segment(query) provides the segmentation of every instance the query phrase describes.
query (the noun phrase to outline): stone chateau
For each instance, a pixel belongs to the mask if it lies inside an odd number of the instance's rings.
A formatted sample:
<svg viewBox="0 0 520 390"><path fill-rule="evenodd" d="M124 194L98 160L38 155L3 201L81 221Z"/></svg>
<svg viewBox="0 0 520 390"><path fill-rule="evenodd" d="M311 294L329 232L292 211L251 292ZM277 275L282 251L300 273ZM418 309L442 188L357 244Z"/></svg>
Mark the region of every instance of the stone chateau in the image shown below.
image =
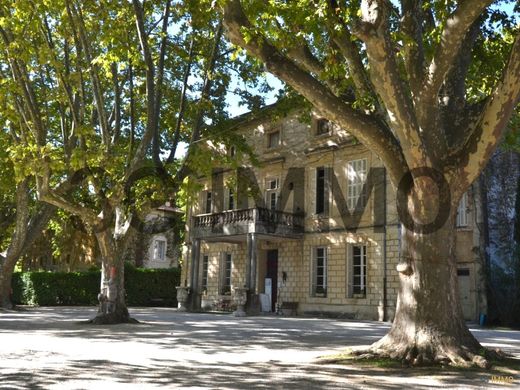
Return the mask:
<svg viewBox="0 0 520 390"><path fill-rule="evenodd" d="M244 115L238 119L234 130L245 137L260 162L250 165L234 148L224 151L244 167L215 169L211 177L200 178L201 190L197 200L189 207L182 281L190 290L188 305L191 310L214 310L229 306L238 287L247 289L247 312L276 312L287 314L331 315L362 319L393 320L399 283L396 267L399 260L400 227L394 190L378 157L342 129L319 117L304 121L298 109L279 116L274 105L255 115ZM480 216L477 190L473 188L463 198L459 207L457 222L457 252L459 284L465 319L476 320L480 312L485 312L485 291L482 283L478 223Z"/></svg>

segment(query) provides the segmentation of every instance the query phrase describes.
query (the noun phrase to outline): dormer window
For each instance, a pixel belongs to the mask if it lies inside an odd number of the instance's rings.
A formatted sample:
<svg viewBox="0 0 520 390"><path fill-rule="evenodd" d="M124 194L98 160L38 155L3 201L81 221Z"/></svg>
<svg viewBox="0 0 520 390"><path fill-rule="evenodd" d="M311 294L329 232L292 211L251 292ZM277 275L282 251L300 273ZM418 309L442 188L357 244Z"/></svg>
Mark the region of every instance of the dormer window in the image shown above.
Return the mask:
<svg viewBox="0 0 520 390"><path fill-rule="evenodd" d="M316 125L316 135L320 135L329 134L331 130L331 123L327 119L321 118L323 119L318 119Z"/></svg>

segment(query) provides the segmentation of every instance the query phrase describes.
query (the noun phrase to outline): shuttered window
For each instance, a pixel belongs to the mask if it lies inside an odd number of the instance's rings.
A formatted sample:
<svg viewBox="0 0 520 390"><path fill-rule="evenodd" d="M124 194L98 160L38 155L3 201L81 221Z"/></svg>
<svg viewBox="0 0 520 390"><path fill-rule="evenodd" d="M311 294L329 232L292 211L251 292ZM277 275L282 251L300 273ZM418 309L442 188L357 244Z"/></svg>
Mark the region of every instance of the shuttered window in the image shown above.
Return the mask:
<svg viewBox="0 0 520 390"><path fill-rule="evenodd" d="M232 259L232 253L224 253L221 264L221 283L220 294L225 295L230 295L231 293Z"/></svg>
<svg viewBox="0 0 520 390"><path fill-rule="evenodd" d="M457 227L467 227L468 225L468 200L467 193L464 193L461 198L457 211L457 219L456 221Z"/></svg>
<svg viewBox="0 0 520 390"><path fill-rule="evenodd" d="M207 291L208 283L208 278L209 260L209 256L207 255L203 255L202 262L202 284L201 282L202 291Z"/></svg>
<svg viewBox="0 0 520 390"><path fill-rule="evenodd" d="M311 295L316 296L325 297L327 294L327 247L317 247L313 249L313 273L312 288Z"/></svg>
<svg viewBox="0 0 520 390"><path fill-rule="evenodd" d="M367 173L367 159L350 160L347 164L347 204L349 209L352 210L356 209L358 205L358 201L360 201L359 208L364 208L366 201L366 194L364 189L364 185L366 181Z"/></svg>

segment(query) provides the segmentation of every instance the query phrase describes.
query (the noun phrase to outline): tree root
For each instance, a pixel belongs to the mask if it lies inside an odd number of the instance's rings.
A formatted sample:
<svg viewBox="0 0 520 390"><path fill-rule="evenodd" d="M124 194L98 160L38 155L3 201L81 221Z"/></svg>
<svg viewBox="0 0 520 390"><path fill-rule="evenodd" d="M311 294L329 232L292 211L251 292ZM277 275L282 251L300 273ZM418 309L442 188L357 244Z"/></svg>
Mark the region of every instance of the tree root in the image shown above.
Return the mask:
<svg viewBox="0 0 520 390"><path fill-rule="evenodd" d="M456 347L444 344L424 346L420 348L414 345L410 346L396 345L375 345L365 350L358 350L351 352L356 360L369 360L385 358L401 362L401 364L409 366L418 366L447 365L466 368L475 367L490 369L492 360L504 360L508 355L499 350L492 350L481 347L479 351L473 351L466 347Z"/></svg>
<svg viewBox="0 0 520 390"><path fill-rule="evenodd" d="M93 318L85 322L86 324L99 325L108 325L128 323L133 324L137 324L141 322L129 316L125 316L117 315L114 312L109 314L100 314Z"/></svg>

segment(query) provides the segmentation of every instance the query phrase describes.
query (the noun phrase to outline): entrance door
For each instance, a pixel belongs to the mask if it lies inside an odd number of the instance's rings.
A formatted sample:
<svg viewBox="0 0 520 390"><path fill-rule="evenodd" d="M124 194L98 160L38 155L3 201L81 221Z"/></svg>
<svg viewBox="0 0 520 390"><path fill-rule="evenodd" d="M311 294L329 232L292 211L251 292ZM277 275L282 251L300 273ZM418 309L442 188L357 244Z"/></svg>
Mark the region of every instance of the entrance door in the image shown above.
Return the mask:
<svg viewBox="0 0 520 390"><path fill-rule="evenodd" d="M272 281L272 293L271 298L272 312L276 311L277 292L278 293L277 289L278 285L277 281L278 269L278 249L272 250L267 250L267 263L266 278L270 278Z"/></svg>
<svg viewBox="0 0 520 390"><path fill-rule="evenodd" d="M463 312L463 315L466 320L475 320L475 312L471 292L471 288L470 269L458 269L458 281L460 298Z"/></svg>

